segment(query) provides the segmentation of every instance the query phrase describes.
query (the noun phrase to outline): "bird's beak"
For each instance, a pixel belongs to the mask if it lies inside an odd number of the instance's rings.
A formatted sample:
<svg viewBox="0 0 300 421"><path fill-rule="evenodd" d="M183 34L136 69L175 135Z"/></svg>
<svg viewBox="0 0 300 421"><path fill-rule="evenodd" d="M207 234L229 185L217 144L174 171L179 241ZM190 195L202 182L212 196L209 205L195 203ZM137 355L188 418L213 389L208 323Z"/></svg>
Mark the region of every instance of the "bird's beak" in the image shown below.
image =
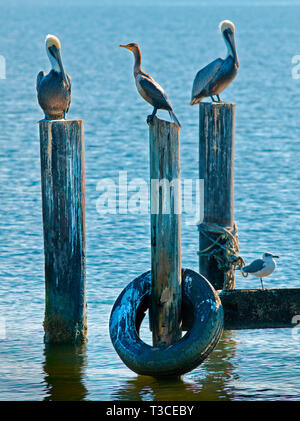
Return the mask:
<svg viewBox="0 0 300 421"><path fill-rule="evenodd" d="M65 82L67 87L69 87L69 83L66 77L66 76L62 62L60 51L58 50L57 56L57 60L62 73L63 79Z"/></svg>
<svg viewBox="0 0 300 421"><path fill-rule="evenodd" d="M271 256L274 258L278 258L279 260L279 256L273 255Z"/></svg>
<svg viewBox="0 0 300 421"><path fill-rule="evenodd" d="M227 39L230 45L233 56L234 61L238 67L239 65L239 61L237 55L234 32L226 30L225 29L224 34L225 38Z"/></svg>
<svg viewBox="0 0 300 421"><path fill-rule="evenodd" d="M131 48L127 45L120 45L120 47L125 48L130 50Z"/></svg>
<svg viewBox="0 0 300 421"><path fill-rule="evenodd" d="M58 50L56 46L52 45L49 49L57 61L62 74L63 79L67 87L69 87L69 83L66 77L66 76L63 65L61 57L60 50Z"/></svg>

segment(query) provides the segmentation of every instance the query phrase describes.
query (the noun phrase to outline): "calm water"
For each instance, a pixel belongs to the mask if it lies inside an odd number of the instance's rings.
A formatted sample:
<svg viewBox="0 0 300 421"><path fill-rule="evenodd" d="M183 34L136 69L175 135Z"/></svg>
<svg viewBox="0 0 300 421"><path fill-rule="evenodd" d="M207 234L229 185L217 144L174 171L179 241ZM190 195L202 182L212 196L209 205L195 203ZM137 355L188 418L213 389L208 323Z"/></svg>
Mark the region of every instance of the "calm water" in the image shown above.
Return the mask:
<svg viewBox="0 0 300 421"><path fill-rule="evenodd" d="M118 181L119 171L127 170L129 181L137 177L148 180L148 131L145 119L151 108L137 95L132 74L133 58L129 52L118 47L120 43L137 42L142 46L142 65L165 89L183 126L181 133L181 156L182 178L198 178L198 108L188 106L194 74L206 63L225 54L225 46L217 28L219 21L225 18L233 20L236 25L240 71L235 81L222 95L222 100L236 102L235 217L239 230L241 254L247 262L268 250L281 256L277 270L265 283L266 287L299 287L300 213L300 146L299 103L300 81L292 78L292 57L300 52L300 2L269 2L240 6L236 2L216 7L216 2L201 6L194 0L182 8L179 1L153 7L114 5L95 6L98 2L65 1L66 7L50 6L50 2L15 2L9 7L1 4L0 54L6 58L6 80L1 80L0 123L0 319L7 332L0 340L0 400L80 399L93 400L255 400L300 399L299 338L290 329L226 331L217 348L201 367L185 376L180 383L159 382L151 378L138 376L125 367L111 345L108 330L109 313L117 296L130 281L150 268L149 214L99 215L95 205L100 193L95 187L103 177ZM46 33L55 33L61 38L63 62L73 81L73 95L69 118L83 118L85 122L88 335L88 345L76 349L67 347L47 348L43 343L44 282L38 122L43 117L36 100L35 79L39 69L50 68L43 44ZM197 270L198 232L187 216L182 217L182 260L185 267ZM259 287L259 280L238 275L237 287ZM162 111L160 117L168 118Z"/></svg>

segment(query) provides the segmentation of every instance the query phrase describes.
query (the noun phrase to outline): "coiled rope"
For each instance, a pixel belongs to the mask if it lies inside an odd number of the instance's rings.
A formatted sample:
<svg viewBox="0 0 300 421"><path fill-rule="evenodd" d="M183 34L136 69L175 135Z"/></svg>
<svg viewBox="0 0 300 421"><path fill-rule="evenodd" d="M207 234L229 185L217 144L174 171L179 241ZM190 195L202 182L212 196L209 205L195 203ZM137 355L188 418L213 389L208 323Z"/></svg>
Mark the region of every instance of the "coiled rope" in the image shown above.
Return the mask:
<svg viewBox="0 0 300 421"><path fill-rule="evenodd" d="M197 252L198 255L207 256L209 260L213 257L217 262L218 269L224 272L225 276L225 283L230 279L230 272L233 265L235 269L239 269L244 277L249 276L242 271L242 267L245 266L245 261L239 254L239 248L237 226L234 221L233 227L226 227L213 223L203 222L198 225L199 232L208 239L210 240L211 244L206 248ZM210 234L219 234L218 238L213 238Z"/></svg>

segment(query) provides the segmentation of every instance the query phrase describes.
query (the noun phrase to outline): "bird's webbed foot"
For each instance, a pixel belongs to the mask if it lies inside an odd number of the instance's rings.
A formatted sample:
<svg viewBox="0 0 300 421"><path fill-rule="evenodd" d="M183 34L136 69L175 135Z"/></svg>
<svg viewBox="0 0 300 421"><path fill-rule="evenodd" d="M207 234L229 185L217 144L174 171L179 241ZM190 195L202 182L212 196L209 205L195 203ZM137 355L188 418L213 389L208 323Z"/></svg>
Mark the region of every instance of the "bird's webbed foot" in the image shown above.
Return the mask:
<svg viewBox="0 0 300 421"><path fill-rule="evenodd" d="M222 102L220 98L219 94L214 95L217 97L217 100L215 100L213 95L210 95L210 97L213 103L214 102Z"/></svg>

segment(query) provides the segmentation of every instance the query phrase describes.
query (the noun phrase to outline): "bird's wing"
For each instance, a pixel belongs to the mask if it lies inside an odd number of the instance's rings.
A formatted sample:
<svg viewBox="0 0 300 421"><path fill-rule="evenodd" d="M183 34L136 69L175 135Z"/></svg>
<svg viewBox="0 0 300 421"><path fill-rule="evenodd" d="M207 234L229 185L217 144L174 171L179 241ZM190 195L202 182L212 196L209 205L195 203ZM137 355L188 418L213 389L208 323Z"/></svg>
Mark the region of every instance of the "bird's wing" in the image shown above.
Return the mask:
<svg viewBox="0 0 300 421"><path fill-rule="evenodd" d="M43 79L46 73L44 71L40 71L37 76L36 83L36 89L38 90L41 80Z"/></svg>
<svg viewBox="0 0 300 421"><path fill-rule="evenodd" d="M264 268L265 263L263 259L258 259L256 260L255 260L249 265L242 268L242 271L248 273L254 273L260 271Z"/></svg>
<svg viewBox="0 0 300 421"><path fill-rule="evenodd" d="M172 109L171 105L164 91L160 85L151 78L149 77L142 76L139 81L140 85L148 99L147 100L154 106L162 107L168 109L166 110Z"/></svg>
<svg viewBox="0 0 300 421"><path fill-rule="evenodd" d="M201 94L202 91L209 83L214 77L219 70L222 65L224 61L223 59L219 58L218 58L200 70L196 75L193 83L192 94L192 100Z"/></svg>
<svg viewBox="0 0 300 421"><path fill-rule="evenodd" d="M66 113L68 113L70 107L71 99L71 79L69 75L70 74L66 74L66 78L68 82L68 90L70 94L69 96L69 100L68 105L66 109Z"/></svg>
<svg viewBox="0 0 300 421"><path fill-rule="evenodd" d="M71 84L72 86L71 78L69 74L66 74L66 78L68 82L68 89L71 93Z"/></svg>

